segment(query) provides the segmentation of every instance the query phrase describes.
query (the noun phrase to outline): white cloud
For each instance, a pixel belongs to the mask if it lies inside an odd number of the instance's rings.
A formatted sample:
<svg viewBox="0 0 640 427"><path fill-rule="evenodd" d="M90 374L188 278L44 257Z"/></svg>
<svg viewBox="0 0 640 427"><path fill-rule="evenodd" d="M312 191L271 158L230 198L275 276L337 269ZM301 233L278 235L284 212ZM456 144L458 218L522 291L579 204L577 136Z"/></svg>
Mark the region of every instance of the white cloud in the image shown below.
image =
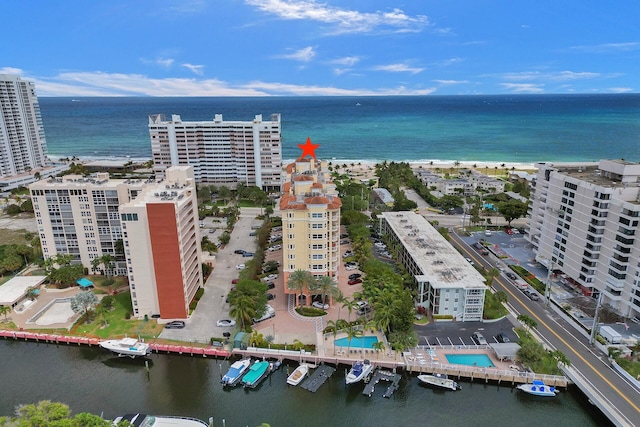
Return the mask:
<svg viewBox="0 0 640 427"><path fill-rule="evenodd" d="M587 72L581 72L565 71L551 72L529 71L513 73L506 73L499 75L500 78L515 81L561 81L582 80L595 78L601 76L601 73Z"/></svg>
<svg viewBox="0 0 640 427"><path fill-rule="evenodd" d="M579 51L583 52L596 53L606 53L625 52L640 49L640 42L626 42L624 43L609 43L593 45L583 45L571 46L570 49Z"/></svg>
<svg viewBox="0 0 640 427"><path fill-rule="evenodd" d="M633 89L628 87L614 87L612 88L608 88L608 92L609 91L613 93L624 93L633 92Z"/></svg>
<svg viewBox="0 0 640 427"><path fill-rule="evenodd" d="M330 61L331 64L350 66L352 66L359 62L361 58L357 56L347 56Z"/></svg>
<svg viewBox="0 0 640 427"><path fill-rule="evenodd" d="M425 69L423 68L411 67L406 64L391 64L387 65L383 65L374 67L374 70L380 71L395 72L408 72L412 74L416 74L421 72Z"/></svg>
<svg viewBox="0 0 640 427"><path fill-rule="evenodd" d="M459 62L463 61L463 59L458 57L453 57L455 58L451 58L438 62L437 65L445 67Z"/></svg>
<svg viewBox="0 0 640 427"><path fill-rule="evenodd" d="M333 25L333 33L356 33L369 32L379 29L395 32L416 32L429 25L429 18L424 15L409 16L400 9L396 8L388 12L378 11L367 13L330 6L325 3L318 3L314 0L244 0L248 4L256 7L263 12L275 15L283 19L292 20L309 20Z"/></svg>
<svg viewBox="0 0 640 427"><path fill-rule="evenodd" d="M193 72L193 73L201 76L202 74L203 76L204 65L196 65L187 63L183 63L182 66L188 69Z"/></svg>
<svg viewBox="0 0 640 427"><path fill-rule="evenodd" d="M174 60L175 59L168 58L164 58L160 57L155 59L151 59L141 58L140 61L145 64L152 65L157 65L163 67L168 68L173 64Z"/></svg>
<svg viewBox="0 0 640 427"><path fill-rule="evenodd" d="M336 75L341 75L349 72L353 69L351 68L335 68L334 67L333 72Z"/></svg>
<svg viewBox="0 0 640 427"><path fill-rule="evenodd" d="M346 89L327 86L309 85L295 85L284 83L255 81L240 85L233 85L217 79L153 78L138 74L125 74L98 72L65 72L52 77L36 77L25 75L21 77L35 82L38 96L317 96L367 96L408 95L428 95L434 92L436 88L425 88L413 89L402 86L394 88L364 89ZM23 74L22 70L6 67L1 71L18 71Z"/></svg>
<svg viewBox="0 0 640 427"><path fill-rule="evenodd" d="M469 81L467 80L432 80L435 82L444 85L449 85L462 84L469 83Z"/></svg>
<svg viewBox="0 0 640 427"><path fill-rule="evenodd" d="M289 54L280 55L279 57L303 62L309 62L315 57L316 53L313 47L309 46L299 50L293 53Z"/></svg>
<svg viewBox="0 0 640 427"><path fill-rule="evenodd" d="M501 85L508 90L510 90L515 93L542 93L544 90L541 84L523 83L501 83Z"/></svg>
<svg viewBox="0 0 640 427"><path fill-rule="evenodd" d="M4 68L0 68L0 74L6 74L22 76L24 72L22 69L11 67L2 67Z"/></svg>

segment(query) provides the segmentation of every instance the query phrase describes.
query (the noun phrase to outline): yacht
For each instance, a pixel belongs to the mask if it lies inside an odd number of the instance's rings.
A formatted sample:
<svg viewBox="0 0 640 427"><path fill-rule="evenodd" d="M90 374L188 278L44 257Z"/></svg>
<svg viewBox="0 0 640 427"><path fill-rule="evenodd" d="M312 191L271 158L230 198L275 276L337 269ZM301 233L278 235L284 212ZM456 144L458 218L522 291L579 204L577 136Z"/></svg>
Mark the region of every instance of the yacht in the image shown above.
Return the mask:
<svg viewBox="0 0 640 427"><path fill-rule="evenodd" d="M134 338L124 338L117 340L108 340L99 342L99 346L112 352L118 354L118 356L127 356L132 358L139 357L143 357L151 353L151 349L149 344L139 341Z"/></svg>
<svg viewBox="0 0 640 427"><path fill-rule="evenodd" d="M455 391L460 390L461 386L453 380L448 378L447 374L436 373L431 374L426 374L418 375L418 380L425 384L427 384L442 388L449 389Z"/></svg>
<svg viewBox="0 0 640 427"><path fill-rule="evenodd" d="M350 384L358 382L369 376L373 369L373 366L369 360L365 359L364 361L359 361L354 364L351 369L348 373L345 379L346 384Z"/></svg>
<svg viewBox="0 0 640 427"><path fill-rule="evenodd" d="M225 386L233 386L237 384L244 373L248 369L251 364L251 359L247 358L234 362L230 367L226 374L222 377L221 383Z"/></svg>
<svg viewBox="0 0 640 427"><path fill-rule="evenodd" d="M133 426L156 427L173 427L177 426L184 427L197 427L210 426L205 422L195 418L176 416L155 416L143 414L128 414L123 416L114 418L113 425L116 426L122 421L127 421Z"/></svg>
<svg viewBox="0 0 640 427"><path fill-rule="evenodd" d="M553 397L560 391L552 386L545 385L543 381L539 380L533 380L532 384L522 384L517 386L517 388L529 394L538 396Z"/></svg>
<svg viewBox="0 0 640 427"><path fill-rule="evenodd" d="M242 381L243 387L248 388L255 388L268 374L273 368L273 364L267 361L258 361L252 365L247 373L242 377Z"/></svg>

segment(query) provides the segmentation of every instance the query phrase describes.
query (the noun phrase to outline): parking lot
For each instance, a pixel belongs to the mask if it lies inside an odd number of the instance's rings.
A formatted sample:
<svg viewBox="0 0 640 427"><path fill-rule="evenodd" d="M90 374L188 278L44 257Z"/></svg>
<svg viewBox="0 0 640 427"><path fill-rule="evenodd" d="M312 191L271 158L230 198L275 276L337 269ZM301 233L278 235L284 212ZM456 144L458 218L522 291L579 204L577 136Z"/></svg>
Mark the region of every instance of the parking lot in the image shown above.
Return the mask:
<svg viewBox="0 0 640 427"><path fill-rule="evenodd" d="M438 346L442 345L465 346L474 346L477 344L472 338L473 332L480 332L489 344L499 342L495 337L501 333L505 334L512 342L517 342L517 336L513 330L514 326L509 316L498 321L492 322L438 322L425 325L415 325L414 328L418 335L418 345L423 346L423 345Z"/></svg>

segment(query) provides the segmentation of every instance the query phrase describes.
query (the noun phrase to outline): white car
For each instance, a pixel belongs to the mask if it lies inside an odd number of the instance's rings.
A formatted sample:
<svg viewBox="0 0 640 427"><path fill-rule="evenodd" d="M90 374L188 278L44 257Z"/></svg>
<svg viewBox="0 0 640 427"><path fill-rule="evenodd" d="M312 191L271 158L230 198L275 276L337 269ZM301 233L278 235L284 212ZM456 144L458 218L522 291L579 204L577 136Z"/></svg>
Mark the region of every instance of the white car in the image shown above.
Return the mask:
<svg viewBox="0 0 640 427"><path fill-rule="evenodd" d="M238 264L237 266L236 264L236 268L237 270L241 270L245 269L246 265L244 264Z"/></svg>
<svg viewBox="0 0 640 427"><path fill-rule="evenodd" d="M218 320L216 324L217 324L218 327L232 327L236 325L236 321L235 320L225 319L220 319L222 320Z"/></svg>
<svg viewBox="0 0 640 427"><path fill-rule="evenodd" d="M262 278L263 281L268 282L277 279L278 275L276 274L270 274Z"/></svg>
<svg viewBox="0 0 640 427"><path fill-rule="evenodd" d="M279 250L283 247L282 246L278 244L279 245L275 245L268 248L269 251L274 251Z"/></svg>
<svg viewBox="0 0 640 427"><path fill-rule="evenodd" d="M466 261L470 263L470 265L472 265L473 267L474 263L473 260L470 258L465 258Z"/></svg>
<svg viewBox="0 0 640 427"><path fill-rule="evenodd" d="M329 304L322 304L321 302L317 301L316 301L312 303L312 306L316 308L327 310L329 308Z"/></svg>
<svg viewBox="0 0 640 427"><path fill-rule="evenodd" d="M358 266L356 265L348 265L344 268L348 271L350 271L358 269Z"/></svg>

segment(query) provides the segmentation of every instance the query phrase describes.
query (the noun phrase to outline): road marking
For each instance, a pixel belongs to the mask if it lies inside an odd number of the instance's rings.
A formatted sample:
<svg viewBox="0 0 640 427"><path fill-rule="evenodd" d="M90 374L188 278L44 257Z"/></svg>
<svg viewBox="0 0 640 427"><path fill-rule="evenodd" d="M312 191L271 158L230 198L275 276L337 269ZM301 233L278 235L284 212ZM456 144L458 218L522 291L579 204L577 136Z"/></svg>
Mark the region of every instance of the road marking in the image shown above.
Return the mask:
<svg viewBox="0 0 640 427"><path fill-rule="evenodd" d="M626 396L602 374L582 356L566 341L551 328L537 315L531 311L527 310L529 314L539 321L550 332L565 345L584 363L606 383L621 397L638 412L640 412L640 408ZM511 296L515 298L522 305L527 309L527 305L522 302L504 283L500 282L500 283Z"/></svg>

